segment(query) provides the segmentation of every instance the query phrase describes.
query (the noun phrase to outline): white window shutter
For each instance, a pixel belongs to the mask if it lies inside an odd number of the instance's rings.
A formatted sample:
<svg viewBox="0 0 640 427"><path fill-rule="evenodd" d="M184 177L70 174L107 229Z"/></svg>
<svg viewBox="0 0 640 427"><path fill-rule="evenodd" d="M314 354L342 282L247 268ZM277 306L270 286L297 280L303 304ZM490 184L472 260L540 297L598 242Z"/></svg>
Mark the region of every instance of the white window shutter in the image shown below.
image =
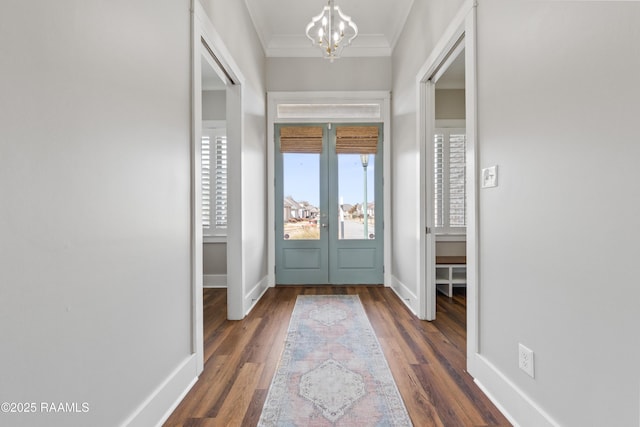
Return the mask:
<svg viewBox="0 0 640 427"><path fill-rule="evenodd" d="M444 179L444 135L441 133L436 133L434 140L434 227L444 227Z"/></svg>
<svg viewBox="0 0 640 427"><path fill-rule="evenodd" d="M215 201L215 228L226 230L227 226L227 141L227 136L217 136L215 140L215 192L213 196Z"/></svg>
<svg viewBox="0 0 640 427"><path fill-rule="evenodd" d="M211 151L210 136L203 136L201 146L201 176L202 198L202 226L205 231L211 229Z"/></svg>
<svg viewBox="0 0 640 427"><path fill-rule="evenodd" d="M201 159L202 217L203 232L205 236L225 236L227 227L227 169L228 165L227 152L227 138L224 129L217 128L212 130L203 130L201 149Z"/></svg>
<svg viewBox="0 0 640 427"><path fill-rule="evenodd" d="M434 137L434 226L437 232L446 233L453 233L463 231L466 226L466 137L464 129L436 129Z"/></svg>
<svg viewBox="0 0 640 427"><path fill-rule="evenodd" d="M464 134L454 133L449 134L449 227L466 227L466 183L465 179L466 169L466 139Z"/></svg>

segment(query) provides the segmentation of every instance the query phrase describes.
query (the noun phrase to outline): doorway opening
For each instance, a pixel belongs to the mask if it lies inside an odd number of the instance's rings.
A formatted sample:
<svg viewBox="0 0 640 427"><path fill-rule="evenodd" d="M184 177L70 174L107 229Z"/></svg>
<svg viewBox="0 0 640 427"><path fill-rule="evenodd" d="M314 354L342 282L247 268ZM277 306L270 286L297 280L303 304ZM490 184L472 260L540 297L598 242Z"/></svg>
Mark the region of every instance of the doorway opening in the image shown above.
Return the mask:
<svg viewBox="0 0 640 427"><path fill-rule="evenodd" d="M420 251L424 266L420 270L419 300L420 304L419 317L426 320L434 320L436 316L436 295L438 287L450 295L457 285L465 284L466 295L467 345L467 367L472 376L478 349L478 286L477 181L476 174L477 169L476 52L476 7L474 2L465 2L418 74L420 103L419 118L421 157L421 195L422 219L425 232L421 238ZM440 267L436 263L438 248L441 255L462 258ZM455 102L455 98L464 102L464 117L460 116L459 102Z"/></svg>
<svg viewBox="0 0 640 427"><path fill-rule="evenodd" d="M227 287L227 203L228 144L226 118L227 114L226 101L226 94L227 86L230 82L218 65L203 42L201 57L201 148L200 152L202 204L203 252L203 287Z"/></svg>
<svg viewBox="0 0 640 427"><path fill-rule="evenodd" d="M383 284L384 239L383 226L383 124L275 124L275 261L276 284Z"/></svg>
<svg viewBox="0 0 640 427"><path fill-rule="evenodd" d="M226 278L227 292L227 318L240 318L244 316L242 290L233 285L241 275L241 265L229 261L238 258L230 255L242 251L242 243L238 236L238 224L232 213L237 209L238 201L228 194L239 194L241 186L238 178L233 175L239 170L242 108L241 90L244 80L219 35L199 2L193 2L192 17L192 130L191 165L191 254L192 272L191 281L192 303L192 351L195 356L197 374L203 370L204 356L203 333L203 290L205 263L214 259L221 277ZM205 245L217 245L212 257Z"/></svg>
<svg viewBox="0 0 640 427"><path fill-rule="evenodd" d="M269 285L288 284L334 283L339 284L374 283L389 286L391 282L390 268L384 268L391 264L390 239L390 227L384 227L384 218L390 218L390 186L383 184L382 177L390 173L389 143L390 139L390 92L269 92L268 97L268 182L274 184L269 186L268 200L269 212L269 249L268 253ZM297 196L293 190L285 190L283 179L296 160L301 163L300 155L314 159L318 182L314 185L318 203L311 203L314 197L305 195ZM298 127L318 134L309 137L323 140L321 148L305 148L321 152L303 153L300 148L292 148L286 140L291 135L285 135L284 153L281 146L281 129L294 129ZM349 151L344 142L353 138L377 142L371 146ZM305 228L317 234L303 239L296 239L293 230ZM310 273L323 263L324 277L312 277ZM367 185L367 201L363 200L365 181ZM282 272L295 265L304 268L290 269L289 274ZM375 132L375 136L363 134L370 131Z"/></svg>
<svg viewBox="0 0 640 427"><path fill-rule="evenodd" d="M463 48L452 51L452 61L435 80L434 113L434 126L431 149L433 153L432 173L433 179L433 198L430 202L433 210L433 232L435 243L435 287L438 292L450 298L459 290L462 294L466 289L466 226L467 216L466 195L467 191L466 180L466 123L465 100L465 52Z"/></svg>

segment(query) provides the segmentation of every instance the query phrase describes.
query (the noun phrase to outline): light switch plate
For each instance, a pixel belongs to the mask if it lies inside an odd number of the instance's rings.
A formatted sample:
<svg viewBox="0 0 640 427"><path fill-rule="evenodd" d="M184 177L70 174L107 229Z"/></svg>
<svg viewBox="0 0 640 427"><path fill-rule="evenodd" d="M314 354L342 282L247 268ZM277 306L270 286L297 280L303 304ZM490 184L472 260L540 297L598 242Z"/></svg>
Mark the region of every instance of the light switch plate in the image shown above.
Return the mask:
<svg viewBox="0 0 640 427"><path fill-rule="evenodd" d="M498 184L498 171L497 165L496 165L482 169L482 180L481 187L484 188L496 187Z"/></svg>

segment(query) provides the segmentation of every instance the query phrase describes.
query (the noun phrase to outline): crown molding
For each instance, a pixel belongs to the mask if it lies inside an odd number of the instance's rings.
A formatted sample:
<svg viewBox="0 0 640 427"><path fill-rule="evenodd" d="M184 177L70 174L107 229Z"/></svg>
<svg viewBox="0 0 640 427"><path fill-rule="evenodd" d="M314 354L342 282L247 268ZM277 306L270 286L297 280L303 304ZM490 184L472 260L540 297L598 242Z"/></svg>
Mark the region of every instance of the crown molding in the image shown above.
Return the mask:
<svg viewBox="0 0 640 427"><path fill-rule="evenodd" d="M321 56L318 48L313 46L305 35L299 36L274 36L265 50L267 57L317 57ZM359 35L352 43L352 44L344 49L342 57L384 57L391 56L392 48L388 41L384 35Z"/></svg>

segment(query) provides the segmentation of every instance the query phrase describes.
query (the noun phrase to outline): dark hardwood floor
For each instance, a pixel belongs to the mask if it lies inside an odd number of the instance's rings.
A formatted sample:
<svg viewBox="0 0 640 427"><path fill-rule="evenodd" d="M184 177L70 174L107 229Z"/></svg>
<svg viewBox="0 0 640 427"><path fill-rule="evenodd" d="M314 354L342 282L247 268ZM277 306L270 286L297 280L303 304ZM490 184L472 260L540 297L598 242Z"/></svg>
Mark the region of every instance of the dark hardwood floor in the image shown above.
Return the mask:
<svg viewBox="0 0 640 427"><path fill-rule="evenodd" d="M510 424L473 382L472 377L466 373L466 301L464 289L458 289L452 299L438 294L437 305L437 320L433 322L419 321L388 287L364 287L289 286L270 288L249 315L242 321L226 321L226 290L204 289L204 322L205 368L198 381L166 422L165 426L201 427L206 426L255 426L258 422L270 383L278 363L296 296L300 294L358 294L379 340L413 423L417 427L510 426Z"/></svg>

